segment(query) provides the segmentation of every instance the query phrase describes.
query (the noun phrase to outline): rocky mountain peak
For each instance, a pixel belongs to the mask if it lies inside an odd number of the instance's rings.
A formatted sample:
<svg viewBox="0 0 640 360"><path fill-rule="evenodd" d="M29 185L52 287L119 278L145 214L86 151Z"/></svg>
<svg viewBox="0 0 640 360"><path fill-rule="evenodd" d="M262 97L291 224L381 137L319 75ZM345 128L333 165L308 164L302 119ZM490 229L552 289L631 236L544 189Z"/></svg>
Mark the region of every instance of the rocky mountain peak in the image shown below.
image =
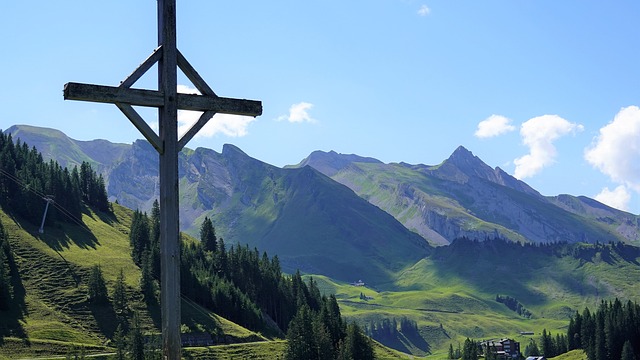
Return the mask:
<svg viewBox="0 0 640 360"><path fill-rule="evenodd" d="M382 163L378 160L373 158L360 156L353 154L341 154L332 150L328 152L320 151L314 151L297 165L294 167L303 167L308 165L316 169L327 176L332 176L344 168L353 163Z"/></svg>
<svg viewBox="0 0 640 360"><path fill-rule="evenodd" d="M234 145L230 144L224 144L223 147L222 151L222 155L226 158L234 156L249 156L241 150L241 149Z"/></svg>
<svg viewBox="0 0 640 360"><path fill-rule="evenodd" d="M486 164L479 158L463 146L459 146L448 159L444 161L436 171L440 177L458 182L466 182L473 177L479 178L493 182L498 183L500 182L495 170Z"/></svg>

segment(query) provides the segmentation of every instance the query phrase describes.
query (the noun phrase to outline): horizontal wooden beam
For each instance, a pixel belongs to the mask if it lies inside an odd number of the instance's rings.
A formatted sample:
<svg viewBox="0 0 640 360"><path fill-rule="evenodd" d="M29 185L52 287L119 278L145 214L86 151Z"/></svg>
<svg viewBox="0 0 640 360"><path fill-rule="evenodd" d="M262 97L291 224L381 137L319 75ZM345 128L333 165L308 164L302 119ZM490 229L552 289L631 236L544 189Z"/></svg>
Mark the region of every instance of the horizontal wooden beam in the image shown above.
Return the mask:
<svg viewBox="0 0 640 360"><path fill-rule="evenodd" d="M154 107L158 108L164 106L164 99L162 93L158 91L121 87L114 87L70 82L65 84L63 94L65 100L75 100L106 103L122 103L137 106Z"/></svg>
<svg viewBox="0 0 640 360"><path fill-rule="evenodd" d="M107 103L121 103L136 106L155 107L159 108L164 106L164 97L162 91L116 87L69 82L64 87L64 100L76 100ZM249 100L190 94L177 94L177 106L179 110L202 111L212 111L219 113L248 116L256 117L262 114L262 105L261 101Z"/></svg>

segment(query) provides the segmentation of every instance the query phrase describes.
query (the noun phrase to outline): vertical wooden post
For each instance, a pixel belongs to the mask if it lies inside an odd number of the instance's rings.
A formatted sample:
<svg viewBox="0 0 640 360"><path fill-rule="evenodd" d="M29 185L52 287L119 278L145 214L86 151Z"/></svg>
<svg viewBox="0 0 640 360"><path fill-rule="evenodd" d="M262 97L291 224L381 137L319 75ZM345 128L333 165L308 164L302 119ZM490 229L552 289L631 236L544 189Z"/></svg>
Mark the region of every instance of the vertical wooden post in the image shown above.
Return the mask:
<svg viewBox="0 0 640 360"><path fill-rule="evenodd" d="M177 50L176 27L176 0L158 0L158 44L162 46L163 54L158 63L158 90L164 94L164 105L159 108L159 134L160 140L163 145L163 151L160 155L159 169L160 185L160 232L161 280L161 300L163 355L164 359L171 360L178 360L181 356L181 344L180 331L181 319L180 296L180 254L179 231L178 182L178 161L177 104Z"/></svg>
<svg viewBox="0 0 640 360"><path fill-rule="evenodd" d="M69 82L64 85L64 99L114 103L141 132L159 153L160 205L161 309L163 346L163 360L178 360L181 356L180 248L179 223L178 156L180 150L206 123L216 113L250 116L258 116L262 114L262 105L260 101L235 99L218 97L177 50L176 25L176 0L157 0L158 32L158 47L150 57L146 60L118 87L113 87ZM205 111L197 122L179 141L177 114L180 103L181 109ZM157 60L158 66L158 91L130 88ZM159 135L157 136L134 109L133 105L152 107L159 107ZM177 72L179 66L185 74L204 95L195 95L177 94ZM155 53L162 50L162 54Z"/></svg>

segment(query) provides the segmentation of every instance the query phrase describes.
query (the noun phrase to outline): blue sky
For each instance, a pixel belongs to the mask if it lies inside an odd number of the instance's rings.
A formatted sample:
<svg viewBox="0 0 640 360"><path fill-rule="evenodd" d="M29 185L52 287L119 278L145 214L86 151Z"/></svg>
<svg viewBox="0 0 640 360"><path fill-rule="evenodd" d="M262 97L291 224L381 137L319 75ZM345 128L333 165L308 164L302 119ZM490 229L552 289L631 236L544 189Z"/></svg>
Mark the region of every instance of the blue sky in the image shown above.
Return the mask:
<svg viewBox="0 0 640 360"><path fill-rule="evenodd" d="M262 100L265 112L257 119L217 115L187 147L207 147L219 151L224 143L234 143L251 156L277 166L297 163L314 150L334 151L374 157L386 162L438 164L462 144L492 167L499 166L547 195L568 194L589 196L636 214L640 213L640 26L640 1L415 1L411 0L293 1L177 1L178 48L219 96ZM100 138L128 144L141 136L114 105L63 101L62 86L71 81L116 86L156 48L156 1L22 1L3 2L0 6L0 31L2 35L0 128L21 124L58 128L79 141ZM134 86L155 89L156 77L153 69ZM140 112L153 126L157 126L155 110ZM180 121L183 126L195 115L182 112ZM188 91L190 85L184 77L179 82Z"/></svg>

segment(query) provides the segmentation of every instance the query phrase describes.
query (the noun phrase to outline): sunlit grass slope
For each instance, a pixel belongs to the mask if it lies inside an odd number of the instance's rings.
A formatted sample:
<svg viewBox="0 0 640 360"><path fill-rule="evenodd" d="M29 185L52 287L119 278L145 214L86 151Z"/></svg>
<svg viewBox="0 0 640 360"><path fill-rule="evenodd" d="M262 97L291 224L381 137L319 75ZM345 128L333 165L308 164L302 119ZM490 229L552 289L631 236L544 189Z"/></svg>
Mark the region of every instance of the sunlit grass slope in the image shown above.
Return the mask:
<svg viewBox="0 0 640 360"><path fill-rule="evenodd" d="M110 295L120 270L124 271L127 294L130 308L141 315L144 332L148 334L159 334L160 312L157 305L146 306L139 290L140 270L131 260L128 236L132 211L114 204L113 214L105 214L88 211L83 214L82 222L87 226L63 224L45 226L45 234L39 234L38 226L10 216L0 210L0 218L8 234L15 260L13 305L10 310L0 312L0 356L11 358L41 354L65 354L70 347L84 347L90 352L110 351L110 341L116 326L115 314L111 305L100 306L87 303L87 281L90 268L100 264ZM182 309L183 331L206 331L221 335L235 342L265 340L265 338L224 319L187 300L183 300Z"/></svg>
<svg viewBox="0 0 640 360"><path fill-rule="evenodd" d="M545 328L555 334L565 332L571 315L588 307L593 309L603 300L611 300L617 297L625 300L640 301L640 286L636 280L640 277L640 253L637 248L628 247L622 248L609 244L556 245L547 247L529 246L499 242L486 244L463 241L456 245L436 249L433 254L398 273L396 283L374 287L356 286L321 276L313 276L322 292L335 294L340 304L343 315L365 327L386 319L409 319L417 323L420 337L400 333L396 338L382 342L386 345L411 354L445 356L450 343L455 347L467 338L480 339L510 337L526 345L531 337L520 332L533 332L537 338ZM515 298L532 314L531 319L521 316L495 300L498 294Z"/></svg>

